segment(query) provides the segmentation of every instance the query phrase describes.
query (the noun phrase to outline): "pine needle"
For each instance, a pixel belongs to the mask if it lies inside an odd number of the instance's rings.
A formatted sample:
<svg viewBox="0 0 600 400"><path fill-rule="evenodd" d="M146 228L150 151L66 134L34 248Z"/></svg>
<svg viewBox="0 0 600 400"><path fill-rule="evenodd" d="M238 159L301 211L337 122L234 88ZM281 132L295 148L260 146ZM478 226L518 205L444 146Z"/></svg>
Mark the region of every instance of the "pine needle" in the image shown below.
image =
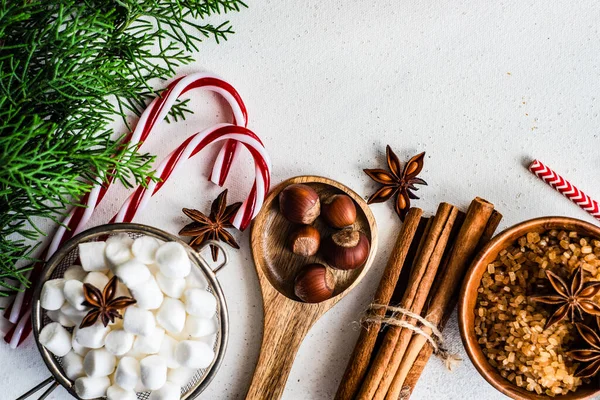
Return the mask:
<svg viewBox="0 0 600 400"><path fill-rule="evenodd" d="M1 0L0 11L0 168L0 291L0 297L13 293L21 283L28 284L26 277L27 267L16 267L32 261L31 254L35 247L27 243L39 240L44 233L31 221L42 219L57 221L86 194L101 175L105 179L113 178L129 187L155 178L152 168L153 157L149 154L137 154L136 146L122 147L109 127L116 117L127 123L127 118L139 114L156 94L151 85L152 80L172 78L178 68L193 61L192 52L198 51L198 44L207 39L218 41L226 40L233 31L229 22L213 25L202 21L208 17L237 11L247 6L240 0L192 0L188 1L124 0ZM183 101L173 107L169 120L184 119L191 111Z"/></svg>

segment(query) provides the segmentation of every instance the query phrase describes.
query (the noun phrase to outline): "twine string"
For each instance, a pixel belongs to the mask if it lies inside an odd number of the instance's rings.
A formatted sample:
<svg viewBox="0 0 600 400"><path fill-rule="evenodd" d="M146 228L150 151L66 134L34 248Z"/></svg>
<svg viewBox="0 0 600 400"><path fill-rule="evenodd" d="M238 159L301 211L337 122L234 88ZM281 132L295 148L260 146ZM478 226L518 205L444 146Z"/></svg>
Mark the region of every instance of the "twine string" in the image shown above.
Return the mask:
<svg viewBox="0 0 600 400"><path fill-rule="evenodd" d="M423 336L432 347L435 355L443 361L447 369L451 370L456 363L461 360L457 354L450 351L445 343L442 333L437 326L425 318L402 307L379 304L371 304L365 316L361 321L363 323L371 322L400 327L408 329L419 335ZM368 311L386 309L386 314L391 311L391 316L373 314ZM404 318L405 317L416 320L414 324ZM430 334L422 328L422 327L430 329Z"/></svg>

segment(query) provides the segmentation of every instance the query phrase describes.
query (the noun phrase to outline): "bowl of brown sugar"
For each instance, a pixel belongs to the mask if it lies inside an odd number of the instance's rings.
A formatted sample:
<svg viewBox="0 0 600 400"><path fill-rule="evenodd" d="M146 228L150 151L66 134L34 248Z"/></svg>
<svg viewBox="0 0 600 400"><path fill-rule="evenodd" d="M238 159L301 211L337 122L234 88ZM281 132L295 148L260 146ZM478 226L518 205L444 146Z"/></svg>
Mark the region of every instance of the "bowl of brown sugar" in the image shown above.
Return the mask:
<svg viewBox="0 0 600 400"><path fill-rule="evenodd" d="M459 325L462 339L469 357L483 377L499 391L515 399L538 399L559 398L567 400L590 398L600 392L600 227L576 219L564 217L544 217L523 222L500 233L477 255L465 279L459 301Z"/></svg>

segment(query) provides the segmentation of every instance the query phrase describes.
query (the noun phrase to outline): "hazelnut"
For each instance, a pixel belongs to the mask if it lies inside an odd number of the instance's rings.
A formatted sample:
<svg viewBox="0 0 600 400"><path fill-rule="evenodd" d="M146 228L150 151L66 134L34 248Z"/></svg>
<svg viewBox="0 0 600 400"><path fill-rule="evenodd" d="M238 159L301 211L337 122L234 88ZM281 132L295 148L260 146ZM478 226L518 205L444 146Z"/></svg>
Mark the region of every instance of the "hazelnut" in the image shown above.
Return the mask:
<svg viewBox="0 0 600 400"><path fill-rule="evenodd" d="M320 215L320 204L319 197L315 190L308 185L300 184L292 184L283 189L279 196L279 204L281 212L290 222L309 225Z"/></svg>
<svg viewBox="0 0 600 400"><path fill-rule="evenodd" d="M296 277L294 289L295 295L303 301L309 303L319 303L332 297L335 286L335 278L330 270L322 264L309 264L302 269Z"/></svg>
<svg viewBox="0 0 600 400"><path fill-rule="evenodd" d="M321 215L329 226L336 228L343 228L352 225L356 219L356 207L354 201L348 196L344 194L336 194L324 200L321 207L322 208Z"/></svg>
<svg viewBox="0 0 600 400"><path fill-rule="evenodd" d="M355 269L363 265L368 258L370 246L366 235L362 232L350 229L346 229L336 233L324 240L322 248L322 252L325 259L333 268L345 270Z"/></svg>
<svg viewBox="0 0 600 400"><path fill-rule="evenodd" d="M300 227L292 233L291 240L291 248L293 253L299 255L307 257L315 255L319 249L320 243L320 234L318 230L312 226L308 225Z"/></svg>

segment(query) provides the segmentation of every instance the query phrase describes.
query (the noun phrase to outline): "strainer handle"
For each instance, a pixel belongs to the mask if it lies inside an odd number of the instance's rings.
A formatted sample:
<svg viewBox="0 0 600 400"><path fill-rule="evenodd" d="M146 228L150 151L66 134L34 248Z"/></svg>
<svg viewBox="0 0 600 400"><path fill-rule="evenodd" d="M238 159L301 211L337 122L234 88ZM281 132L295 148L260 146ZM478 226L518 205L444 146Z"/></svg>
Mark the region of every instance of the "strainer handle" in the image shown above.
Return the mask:
<svg viewBox="0 0 600 400"><path fill-rule="evenodd" d="M227 251L221 243L217 241L212 240L204 243L196 252L200 253L205 249L211 245L214 246L218 247L221 252L223 256L223 261L215 266L212 270L215 275L229 262L228 252Z"/></svg>
<svg viewBox="0 0 600 400"><path fill-rule="evenodd" d="M53 382L48 388L37 400L42 400L49 396L52 391L59 385L57 381L52 377L50 377L45 380L34 387L16 399L17 400L23 400L28 398L43 388L50 383Z"/></svg>

